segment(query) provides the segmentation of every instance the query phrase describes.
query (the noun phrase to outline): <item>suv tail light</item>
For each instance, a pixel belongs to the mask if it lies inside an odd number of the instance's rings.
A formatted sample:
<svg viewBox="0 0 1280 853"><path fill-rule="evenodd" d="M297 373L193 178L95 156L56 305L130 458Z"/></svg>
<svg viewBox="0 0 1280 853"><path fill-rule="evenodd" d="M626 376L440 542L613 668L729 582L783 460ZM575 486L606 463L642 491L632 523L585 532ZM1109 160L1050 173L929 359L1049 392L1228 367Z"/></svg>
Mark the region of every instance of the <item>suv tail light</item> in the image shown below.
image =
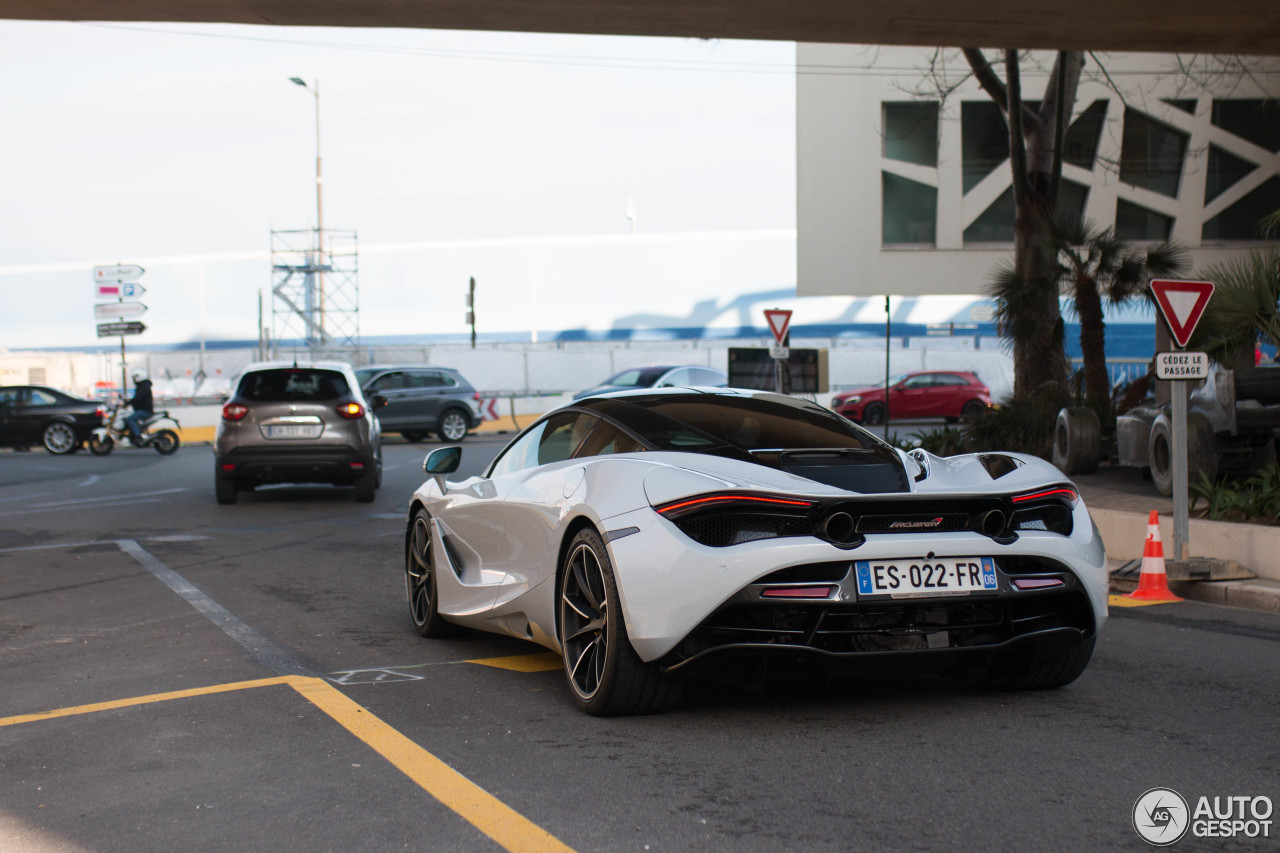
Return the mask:
<svg viewBox="0 0 1280 853"><path fill-rule="evenodd" d="M235 403L227 403L222 410L222 416L223 420L232 422L239 421L245 418L249 410L246 406Z"/></svg>
<svg viewBox="0 0 1280 853"><path fill-rule="evenodd" d="M356 402L347 402L336 407L337 413L345 419L357 419L363 417L365 411L363 406Z"/></svg>
<svg viewBox="0 0 1280 853"><path fill-rule="evenodd" d="M106 411L103 406L99 405L95 410L95 417L100 420L104 419L106 415Z"/></svg>

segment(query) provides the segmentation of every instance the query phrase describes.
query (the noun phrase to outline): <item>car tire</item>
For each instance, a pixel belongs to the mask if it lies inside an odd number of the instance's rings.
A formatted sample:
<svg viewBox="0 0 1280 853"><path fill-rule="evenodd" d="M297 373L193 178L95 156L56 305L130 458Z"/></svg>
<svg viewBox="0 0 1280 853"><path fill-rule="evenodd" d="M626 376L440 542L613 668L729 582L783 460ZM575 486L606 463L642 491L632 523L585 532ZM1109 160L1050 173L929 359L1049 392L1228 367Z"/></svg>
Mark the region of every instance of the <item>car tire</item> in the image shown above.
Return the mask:
<svg viewBox="0 0 1280 853"><path fill-rule="evenodd" d="M64 422L56 421L47 425L43 430L41 440L44 447L49 454L60 455L72 453L78 447L78 441L73 426Z"/></svg>
<svg viewBox="0 0 1280 853"><path fill-rule="evenodd" d="M988 673L983 682L984 686L997 690L1024 691L1054 689L1069 684L1081 675L1090 661L1096 641L1090 637L1077 646L1056 655L1036 660L1034 649L1025 649L1014 659L997 667L994 671Z"/></svg>
<svg viewBox="0 0 1280 853"><path fill-rule="evenodd" d="M580 709L595 716L616 716L658 713L673 707L681 698L682 686L659 670L657 665L640 660L629 641L609 555L597 532L588 527L580 531L569 544L559 578L558 603L563 666L571 696Z"/></svg>
<svg viewBox="0 0 1280 853"><path fill-rule="evenodd" d="M1187 414L1187 439L1188 463L1187 467L1189 483L1196 472L1202 472L1211 482L1216 481L1218 474L1218 459L1212 426L1201 412L1192 411ZM1170 418L1162 412L1152 425L1148 441L1148 459L1152 481L1160 494L1167 496L1173 494L1173 474L1172 470L1173 446Z"/></svg>
<svg viewBox="0 0 1280 853"><path fill-rule="evenodd" d="M885 419L885 407L883 403L873 402L866 405L863 410L861 423L867 425L876 425L883 424Z"/></svg>
<svg viewBox="0 0 1280 853"><path fill-rule="evenodd" d="M438 612L438 587L432 558L430 517L421 507L414 514L406 540L406 564L405 568L406 590L411 618L418 634L427 638L443 638L456 635L462 631L459 627L449 622Z"/></svg>
<svg viewBox="0 0 1280 853"><path fill-rule="evenodd" d="M428 434L424 432L410 431L402 431L400 434L405 441L409 443L417 443L422 441Z"/></svg>
<svg viewBox="0 0 1280 853"><path fill-rule="evenodd" d="M1092 473L1097 470L1101 452L1101 426L1096 411L1087 407L1070 407L1061 409L1055 422L1052 463L1069 476Z"/></svg>
<svg viewBox="0 0 1280 853"><path fill-rule="evenodd" d="M470 420L462 410L456 408L452 408L447 410L441 415L438 432L441 439L449 443L456 443L464 440L470 427Z"/></svg>
<svg viewBox="0 0 1280 853"><path fill-rule="evenodd" d="M355 479L355 500L359 503L371 503L376 499L377 483L377 477L373 461L366 464L364 471Z"/></svg>
<svg viewBox="0 0 1280 853"><path fill-rule="evenodd" d="M215 475L215 494L216 500L219 505L232 505L236 503L238 498L238 487L234 480L224 477Z"/></svg>
<svg viewBox="0 0 1280 853"><path fill-rule="evenodd" d="M162 455L170 455L176 452L179 448L181 442L179 436L174 430L166 429L159 431L152 436L151 445Z"/></svg>
<svg viewBox="0 0 1280 853"><path fill-rule="evenodd" d="M989 410L989 406L981 401L975 399L965 403L961 410L962 417L969 418L973 418L985 414Z"/></svg>
<svg viewBox="0 0 1280 853"><path fill-rule="evenodd" d="M91 453L96 456L104 456L108 455L112 452L114 445L114 439L109 435L102 438L92 434L88 441L88 447Z"/></svg>

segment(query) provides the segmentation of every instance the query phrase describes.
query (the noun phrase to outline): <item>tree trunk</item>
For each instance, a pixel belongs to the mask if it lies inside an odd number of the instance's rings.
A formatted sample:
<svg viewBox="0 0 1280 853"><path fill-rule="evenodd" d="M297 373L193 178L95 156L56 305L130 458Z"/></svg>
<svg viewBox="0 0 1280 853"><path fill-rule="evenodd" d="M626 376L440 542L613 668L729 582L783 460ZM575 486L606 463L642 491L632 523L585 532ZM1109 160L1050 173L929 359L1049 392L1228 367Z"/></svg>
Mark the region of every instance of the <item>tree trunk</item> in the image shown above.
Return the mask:
<svg viewBox="0 0 1280 853"><path fill-rule="evenodd" d="M1079 272L1075 274L1074 291L1074 301L1080 324L1080 342L1083 359L1084 385L1086 398L1100 415L1110 408L1110 383L1106 368L1105 345L1105 326L1102 300L1095 283L1086 273Z"/></svg>

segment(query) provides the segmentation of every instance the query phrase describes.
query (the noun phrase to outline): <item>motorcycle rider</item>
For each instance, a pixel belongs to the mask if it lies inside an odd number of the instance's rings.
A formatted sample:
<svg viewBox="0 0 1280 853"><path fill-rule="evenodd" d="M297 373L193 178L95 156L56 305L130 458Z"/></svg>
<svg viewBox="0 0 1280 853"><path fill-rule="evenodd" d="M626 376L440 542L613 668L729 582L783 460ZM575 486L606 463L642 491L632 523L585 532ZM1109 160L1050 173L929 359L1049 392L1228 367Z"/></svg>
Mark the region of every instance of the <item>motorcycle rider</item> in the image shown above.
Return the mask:
<svg viewBox="0 0 1280 853"><path fill-rule="evenodd" d="M151 382L144 371L136 370L131 374L135 385L135 394L127 403L133 410L125 422L130 434L131 441L135 446L143 444L142 423L154 414L154 406Z"/></svg>

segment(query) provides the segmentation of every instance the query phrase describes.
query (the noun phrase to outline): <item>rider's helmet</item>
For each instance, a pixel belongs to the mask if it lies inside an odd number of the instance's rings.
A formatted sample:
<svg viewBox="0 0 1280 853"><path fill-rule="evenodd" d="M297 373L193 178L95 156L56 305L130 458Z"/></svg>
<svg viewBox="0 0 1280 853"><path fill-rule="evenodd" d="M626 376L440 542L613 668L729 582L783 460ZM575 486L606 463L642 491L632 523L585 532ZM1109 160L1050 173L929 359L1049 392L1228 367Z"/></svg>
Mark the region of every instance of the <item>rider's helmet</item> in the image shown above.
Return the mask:
<svg viewBox="0 0 1280 853"><path fill-rule="evenodd" d="M131 375L133 380L135 384L144 380L148 377L144 370L139 369L134 371Z"/></svg>

